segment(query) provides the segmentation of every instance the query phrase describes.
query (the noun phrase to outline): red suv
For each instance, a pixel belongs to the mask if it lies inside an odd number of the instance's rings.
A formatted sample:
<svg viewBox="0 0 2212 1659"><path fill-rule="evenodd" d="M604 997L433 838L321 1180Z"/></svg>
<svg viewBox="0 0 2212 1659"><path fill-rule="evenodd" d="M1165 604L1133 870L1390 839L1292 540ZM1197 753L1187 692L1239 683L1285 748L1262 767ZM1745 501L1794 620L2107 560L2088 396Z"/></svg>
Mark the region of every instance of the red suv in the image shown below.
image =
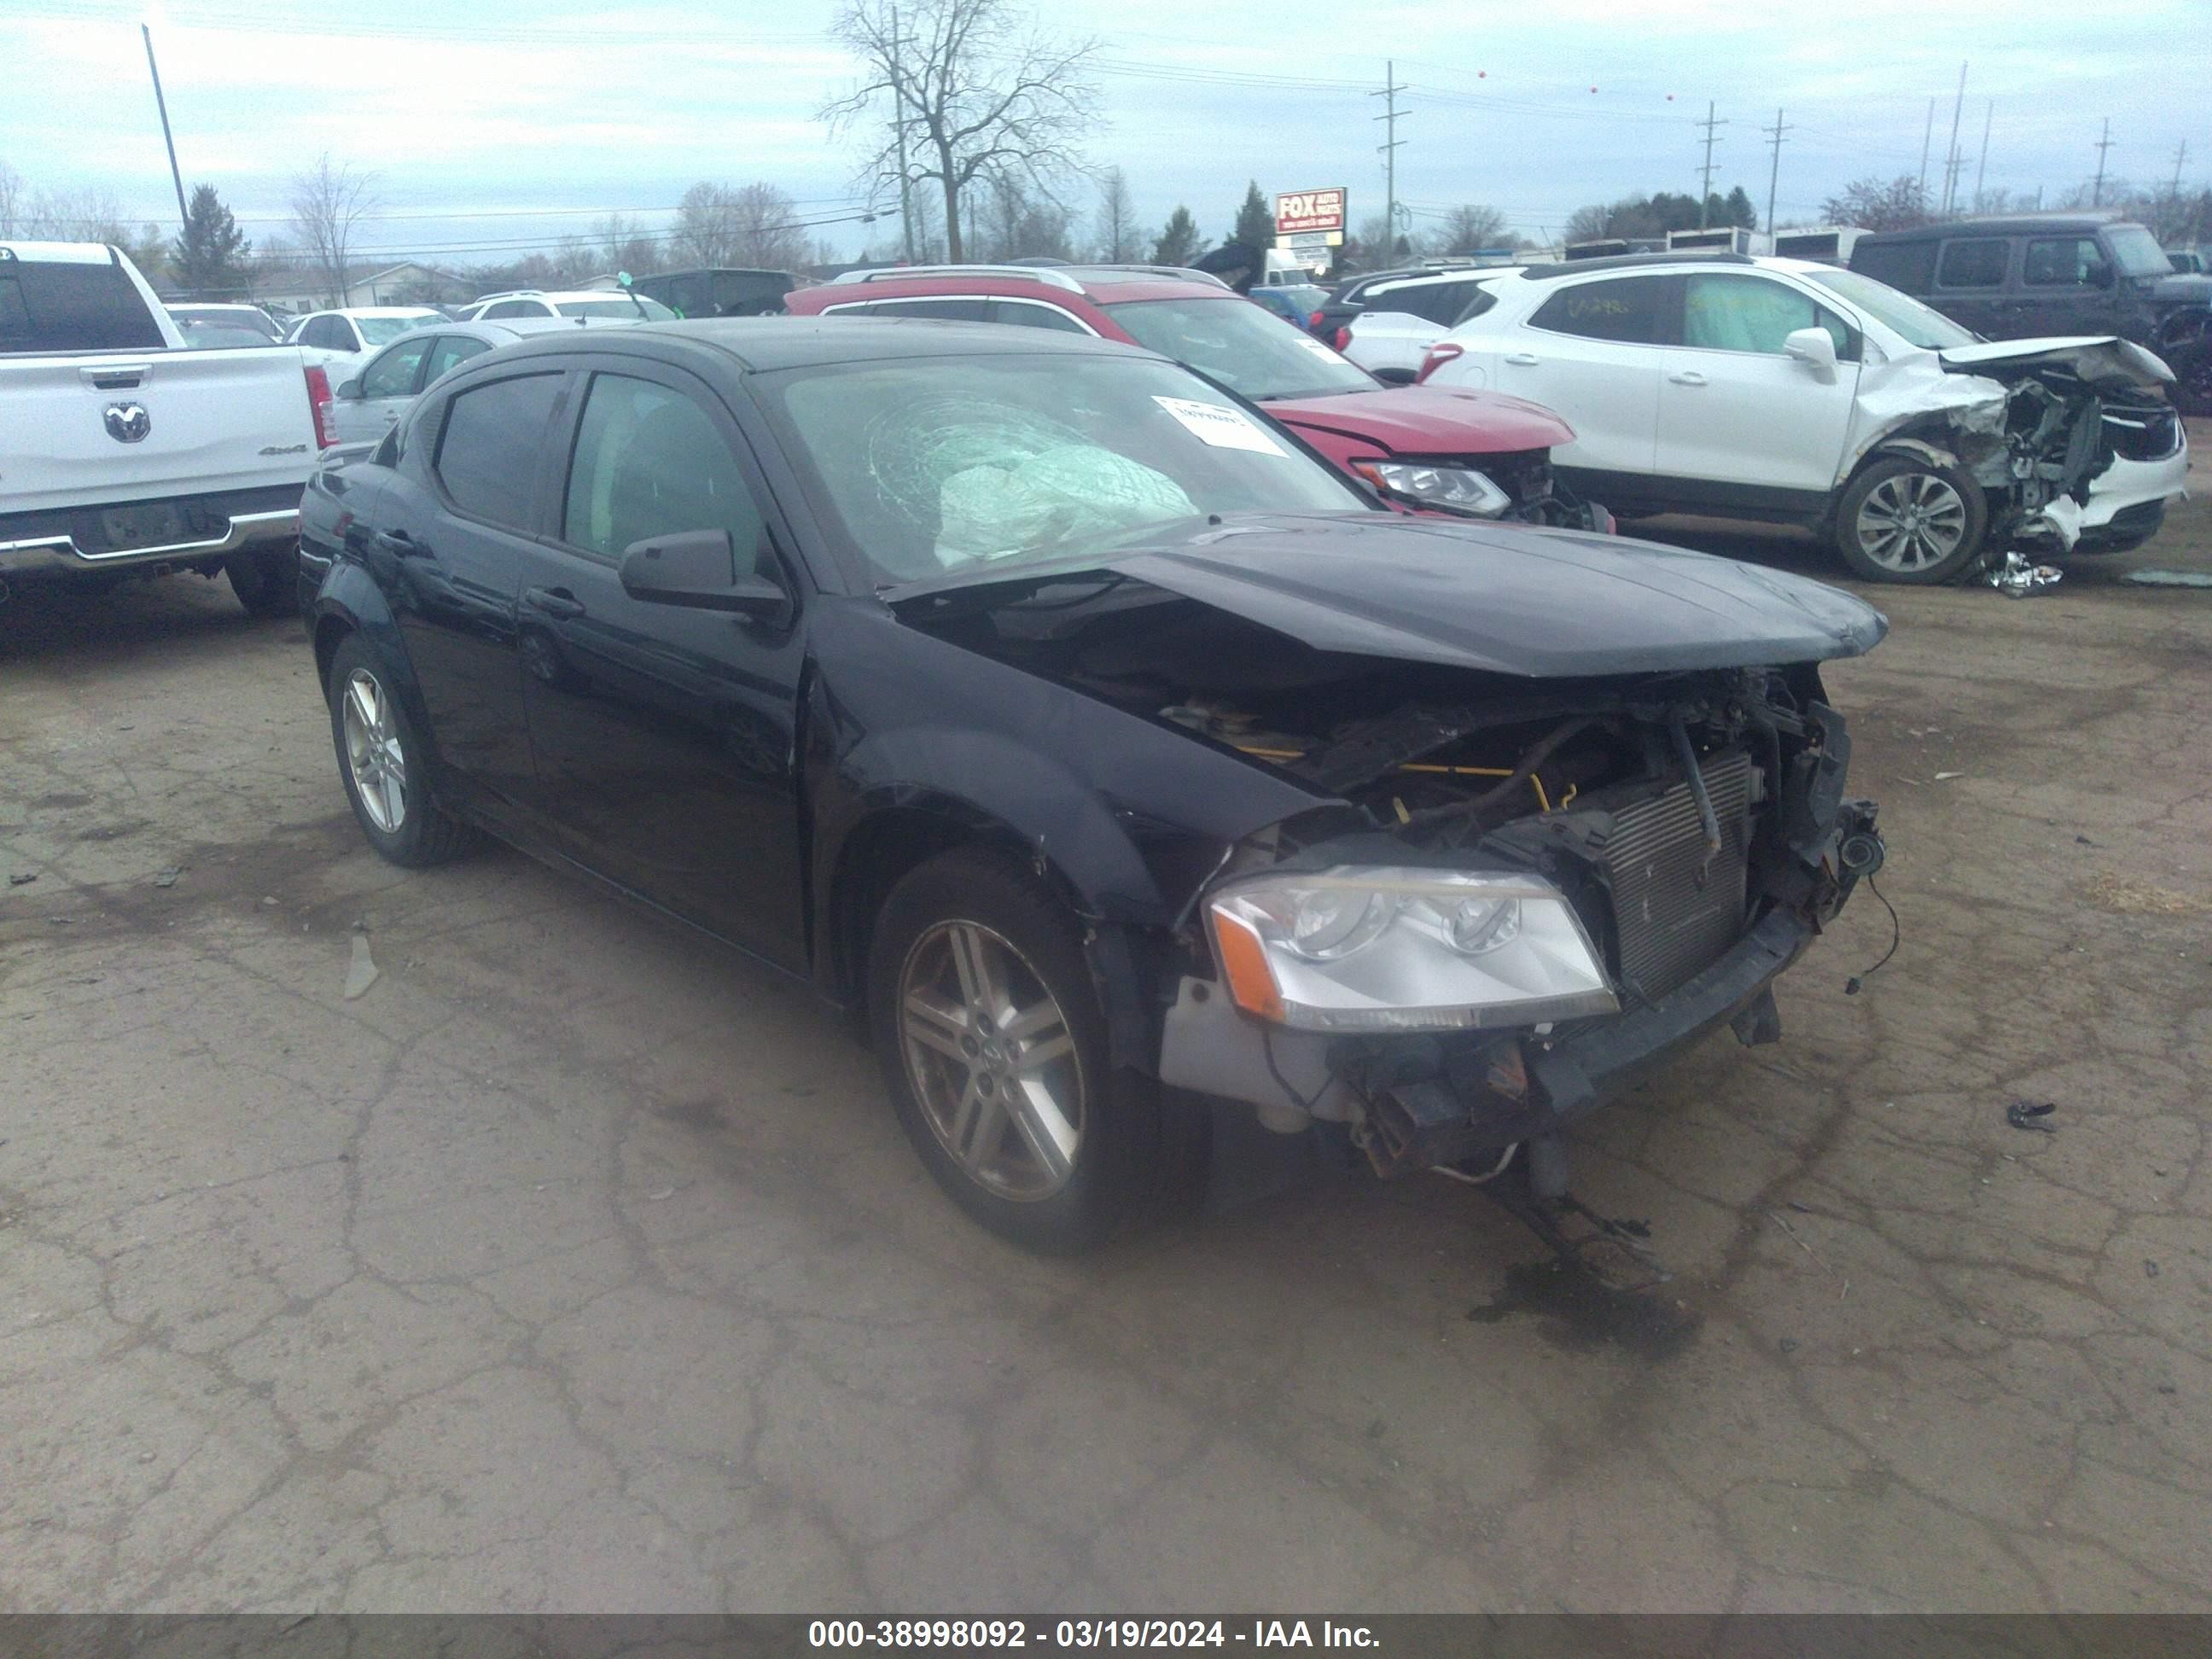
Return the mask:
<svg viewBox="0 0 2212 1659"><path fill-rule="evenodd" d="M1573 430L1551 410L1502 393L1424 386L1392 388L1206 274L1165 266L964 266L893 267L851 273L786 296L789 313L991 322L1089 334L1135 344L1175 360L1259 404L1328 459L1407 507L1610 532L1611 515L1572 495L1552 474L1550 449L1572 441Z"/></svg>

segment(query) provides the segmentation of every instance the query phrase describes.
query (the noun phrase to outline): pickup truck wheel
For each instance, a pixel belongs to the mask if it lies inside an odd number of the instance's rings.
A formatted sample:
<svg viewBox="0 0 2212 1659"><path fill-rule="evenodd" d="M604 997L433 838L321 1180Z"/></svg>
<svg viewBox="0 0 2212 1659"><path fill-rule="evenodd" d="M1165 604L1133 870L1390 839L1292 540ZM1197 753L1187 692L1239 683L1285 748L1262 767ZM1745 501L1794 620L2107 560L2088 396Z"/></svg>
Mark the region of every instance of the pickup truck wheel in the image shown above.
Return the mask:
<svg viewBox="0 0 2212 1659"><path fill-rule="evenodd" d="M392 676L357 634L342 641L332 659L327 689L334 743L341 778L358 823L373 847L386 859L406 867L424 867L447 861L465 849L473 837L467 825L437 805L428 787L424 748L394 690Z"/></svg>
<svg viewBox="0 0 2212 1659"><path fill-rule="evenodd" d="M250 550L229 556L224 562L225 571L236 595L248 613L259 618L297 614L299 610L298 557L295 543L277 548Z"/></svg>
<svg viewBox="0 0 2212 1659"><path fill-rule="evenodd" d="M1834 536L1838 550L1852 574L1869 581L1925 585L1948 581L1964 569L1979 551L1987 522L1986 502L1978 484L1960 471L1914 457L1889 456L1867 465L1845 489L1838 507Z"/></svg>
<svg viewBox="0 0 2212 1659"><path fill-rule="evenodd" d="M1096 1243L1140 1209L1142 1197L1202 1147L1165 1148L1158 1084L1109 1065L1105 1024L1073 916L1043 884L1012 860L978 849L957 849L916 867L893 889L878 916L868 961L868 1001L874 1047L902 1127L933 1178L974 1219L1013 1243L1043 1252L1070 1253Z"/></svg>
<svg viewBox="0 0 2212 1659"><path fill-rule="evenodd" d="M2178 383L2172 396L2178 410L2184 416L2201 416L2212 415L2212 343L2199 342L2192 352L2174 354Z"/></svg>

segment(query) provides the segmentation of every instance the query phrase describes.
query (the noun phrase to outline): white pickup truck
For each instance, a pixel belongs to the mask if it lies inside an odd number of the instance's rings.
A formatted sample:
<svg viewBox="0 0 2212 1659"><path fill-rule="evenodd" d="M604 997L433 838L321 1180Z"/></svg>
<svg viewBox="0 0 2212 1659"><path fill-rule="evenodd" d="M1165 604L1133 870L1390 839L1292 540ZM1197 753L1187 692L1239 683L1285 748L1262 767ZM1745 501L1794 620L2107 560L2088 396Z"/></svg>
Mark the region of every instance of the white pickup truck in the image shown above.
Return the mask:
<svg viewBox="0 0 2212 1659"><path fill-rule="evenodd" d="M181 571L228 574L241 602L255 615L281 615L297 605L296 544L302 488L329 436L327 376L290 346L191 350L143 277L118 250L98 244L0 242L0 588L48 579L99 586L127 577Z"/></svg>

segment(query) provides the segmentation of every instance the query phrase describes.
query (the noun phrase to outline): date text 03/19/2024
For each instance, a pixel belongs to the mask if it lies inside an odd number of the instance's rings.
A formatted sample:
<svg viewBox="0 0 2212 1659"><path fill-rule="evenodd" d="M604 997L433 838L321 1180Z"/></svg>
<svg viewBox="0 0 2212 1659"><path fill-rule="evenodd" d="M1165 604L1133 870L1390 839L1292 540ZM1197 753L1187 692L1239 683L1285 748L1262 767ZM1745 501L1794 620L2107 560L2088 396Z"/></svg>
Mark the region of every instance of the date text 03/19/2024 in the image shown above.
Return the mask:
<svg viewBox="0 0 2212 1659"><path fill-rule="evenodd" d="M1255 1649L1326 1648L1372 1650L1379 1645L1372 1629L1362 1625L1294 1618L1248 1620L1083 1619L1036 1620L1008 1619L813 1620L808 1626L808 1644L813 1649L1020 1649L1032 1647L1065 1650L1245 1647Z"/></svg>

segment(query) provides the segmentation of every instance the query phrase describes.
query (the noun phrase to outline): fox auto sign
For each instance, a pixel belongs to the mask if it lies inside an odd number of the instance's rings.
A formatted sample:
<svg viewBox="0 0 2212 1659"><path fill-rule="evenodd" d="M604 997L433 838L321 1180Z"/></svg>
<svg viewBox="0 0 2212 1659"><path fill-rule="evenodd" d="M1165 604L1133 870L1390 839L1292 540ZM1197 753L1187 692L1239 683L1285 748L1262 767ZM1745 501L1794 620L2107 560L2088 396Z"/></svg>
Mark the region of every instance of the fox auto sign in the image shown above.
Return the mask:
<svg viewBox="0 0 2212 1659"><path fill-rule="evenodd" d="M1279 237L1310 232L1341 233L1345 228L1345 190L1340 187L1279 194L1276 199L1276 228Z"/></svg>

